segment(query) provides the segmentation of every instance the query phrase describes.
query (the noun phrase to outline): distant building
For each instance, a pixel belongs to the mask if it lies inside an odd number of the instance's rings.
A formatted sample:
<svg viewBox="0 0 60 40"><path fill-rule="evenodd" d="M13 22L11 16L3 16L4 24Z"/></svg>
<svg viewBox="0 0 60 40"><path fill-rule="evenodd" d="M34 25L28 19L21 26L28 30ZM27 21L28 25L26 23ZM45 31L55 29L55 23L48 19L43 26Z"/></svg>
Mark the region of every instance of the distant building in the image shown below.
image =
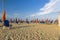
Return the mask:
<svg viewBox="0 0 60 40"><path fill-rule="evenodd" d="M58 18L58 26L60 26L60 13L59 11Z"/></svg>

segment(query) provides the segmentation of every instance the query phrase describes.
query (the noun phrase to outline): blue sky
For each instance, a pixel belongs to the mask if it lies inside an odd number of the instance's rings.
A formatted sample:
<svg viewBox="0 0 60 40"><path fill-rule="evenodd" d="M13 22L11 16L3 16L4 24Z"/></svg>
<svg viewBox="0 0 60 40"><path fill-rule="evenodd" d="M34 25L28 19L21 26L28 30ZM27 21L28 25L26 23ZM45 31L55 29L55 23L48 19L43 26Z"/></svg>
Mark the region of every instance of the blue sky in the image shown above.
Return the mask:
<svg viewBox="0 0 60 40"><path fill-rule="evenodd" d="M5 0L5 9L6 9L6 15L7 15L7 18L14 18L17 17L17 18L24 19L28 16L30 19L36 19L36 18L39 18L39 19L46 19L46 18L49 18L49 19L56 19L57 18L57 13L54 13L54 12L58 12L59 10L58 6L57 7L55 7L57 4L56 0L53 0L53 1L52 0ZM0 16L2 14L2 0L0 0ZM57 9L56 11L52 9ZM47 8L50 9L47 11ZM53 5L51 5L51 2ZM53 6L53 7L50 7L50 6ZM55 5L54 7L53 5ZM58 1L60 2L59 0ZM55 2L56 2L56 3ZM50 3L50 4L49 4ZM55 4L56 4L56 5ZM53 11L52 10L53 10Z"/></svg>

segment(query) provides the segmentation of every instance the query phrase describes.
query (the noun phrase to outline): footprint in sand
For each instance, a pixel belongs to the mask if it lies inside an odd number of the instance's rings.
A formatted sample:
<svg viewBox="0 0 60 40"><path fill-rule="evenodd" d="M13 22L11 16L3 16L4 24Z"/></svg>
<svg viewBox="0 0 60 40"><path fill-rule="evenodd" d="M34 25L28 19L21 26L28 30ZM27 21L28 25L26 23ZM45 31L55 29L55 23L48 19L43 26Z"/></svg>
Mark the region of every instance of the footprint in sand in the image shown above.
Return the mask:
<svg viewBox="0 0 60 40"><path fill-rule="evenodd" d="M13 37L9 36L6 36L5 40L13 40Z"/></svg>

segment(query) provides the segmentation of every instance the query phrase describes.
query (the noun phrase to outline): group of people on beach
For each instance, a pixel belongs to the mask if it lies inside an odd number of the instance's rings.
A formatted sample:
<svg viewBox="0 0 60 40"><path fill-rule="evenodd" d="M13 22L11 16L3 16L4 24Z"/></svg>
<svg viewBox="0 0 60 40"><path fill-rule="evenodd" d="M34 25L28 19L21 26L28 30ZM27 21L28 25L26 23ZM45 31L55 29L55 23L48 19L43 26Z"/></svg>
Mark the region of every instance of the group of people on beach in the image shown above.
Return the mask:
<svg viewBox="0 0 60 40"><path fill-rule="evenodd" d="M21 23L29 23L27 24L32 23L43 23L50 24L54 23L58 24L58 20L54 20L56 21L46 19L45 21L43 20L38 20L38 18L34 20L29 21L27 16L26 21L22 20L17 20L17 17L15 20L9 19L11 20L6 20L6 12L4 10L2 13L2 20L0 20L1 23L2 21L3 25L4 26L9 27L9 23L18 23L16 24Z"/></svg>
<svg viewBox="0 0 60 40"><path fill-rule="evenodd" d="M35 19L31 20L27 20L29 19L27 17L26 20L20 19L15 18L17 19L12 20L14 19L7 20L10 22L8 23L18 23L16 24L21 23L29 23L27 24L32 23L38 23L49 24L58 24L58 20L56 18L55 22L54 20L45 19L47 20L38 20L38 18L34 20Z"/></svg>

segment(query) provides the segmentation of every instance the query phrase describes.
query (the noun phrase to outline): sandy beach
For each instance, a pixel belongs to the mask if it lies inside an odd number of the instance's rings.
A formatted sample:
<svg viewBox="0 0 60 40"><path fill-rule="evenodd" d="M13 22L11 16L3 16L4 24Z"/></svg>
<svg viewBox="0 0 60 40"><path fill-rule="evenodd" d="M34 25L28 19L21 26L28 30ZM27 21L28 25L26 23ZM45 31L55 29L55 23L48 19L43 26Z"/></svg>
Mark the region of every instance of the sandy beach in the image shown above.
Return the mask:
<svg viewBox="0 0 60 40"><path fill-rule="evenodd" d="M0 40L60 40L60 26L59 28L57 24L49 24L51 25L47 24L40 24L36 23L38 24L34 23L26 24L27 23L23 23L21 24L12 24L12 27L9 29L5 29L3 30L1 26L0 29Z"/></svg>

